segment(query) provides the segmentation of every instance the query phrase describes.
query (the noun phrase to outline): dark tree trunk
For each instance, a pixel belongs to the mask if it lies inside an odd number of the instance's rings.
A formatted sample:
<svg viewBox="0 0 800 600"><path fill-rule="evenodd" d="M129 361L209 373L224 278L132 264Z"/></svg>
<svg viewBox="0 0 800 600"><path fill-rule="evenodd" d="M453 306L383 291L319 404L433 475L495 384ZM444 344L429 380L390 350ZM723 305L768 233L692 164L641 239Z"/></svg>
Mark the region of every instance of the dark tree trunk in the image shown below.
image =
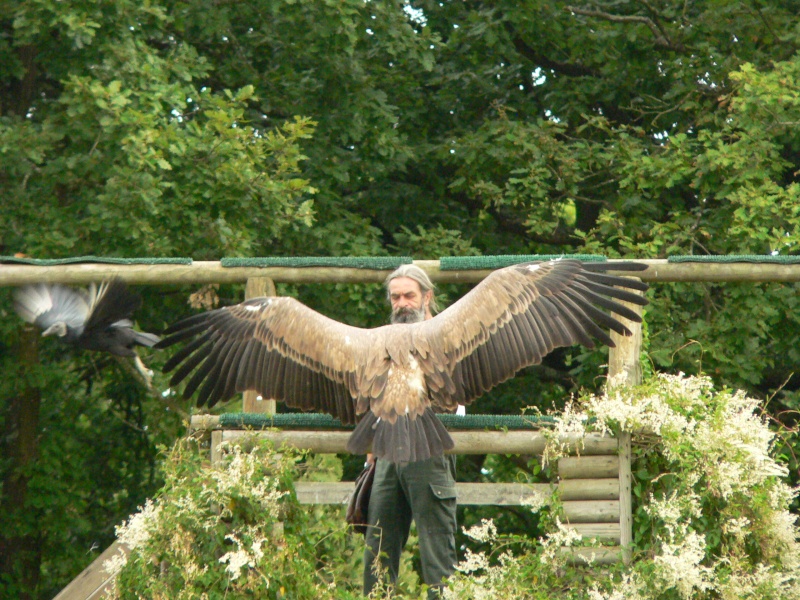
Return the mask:
<svg viewBox="0 0 800 600"><path fill-rule="evenodd" d="M3 454L11 461L3 483L2 503L0 510L6 525L0 529L0 577L21 586L19 600L31 600L36 597L35 591L38 585L41 559L40 537L37 531L24 533L17 530L14 524L23 521L28 494L29 471L38 455L39 416L41 396L38 388L25 384L7 402L6 428L2 437ZM21 375L38 367L38 332L27 326L19 329L19 341L17 349Z"/></svg>

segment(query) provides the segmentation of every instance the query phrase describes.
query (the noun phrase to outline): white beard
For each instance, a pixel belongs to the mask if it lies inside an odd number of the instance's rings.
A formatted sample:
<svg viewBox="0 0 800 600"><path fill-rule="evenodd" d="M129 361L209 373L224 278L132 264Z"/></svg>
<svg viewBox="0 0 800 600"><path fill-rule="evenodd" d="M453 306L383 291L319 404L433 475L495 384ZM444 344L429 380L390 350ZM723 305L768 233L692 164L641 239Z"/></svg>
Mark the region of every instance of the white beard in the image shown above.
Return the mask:
<svg viewBox="0 0 800 600"><path fill-rule="evenodd" d="M419 309L403 308L392 311L390 320L392 324L405 323L405 324L421 322L425 319L426 311L424 307L420 307Z"/></svg>

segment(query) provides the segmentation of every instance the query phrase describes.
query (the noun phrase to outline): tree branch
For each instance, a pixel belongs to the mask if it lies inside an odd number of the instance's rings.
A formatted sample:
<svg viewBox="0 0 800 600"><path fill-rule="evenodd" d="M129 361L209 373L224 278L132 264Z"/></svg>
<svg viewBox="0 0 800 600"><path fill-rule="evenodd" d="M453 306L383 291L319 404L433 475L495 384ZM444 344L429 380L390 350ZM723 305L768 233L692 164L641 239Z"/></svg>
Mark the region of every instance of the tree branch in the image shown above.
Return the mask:
<svg viewBox="0 0 800 600"><path fill-rule="evenodd" d="M516 32L510 23L504 23L509 34L511 42L519 55L534 65L553 72L559 75L574 77L584 77L603 78L603 73L580 64L555 61L539 53L525 42ZM615 122L628 122L627 114L615 106L607 104L597 104L596 107L601 110L603 115Z"/></svg>
<svg viewBox="0 0 800 600"><path fill-rule="evenodd" d="M648 17L637 15L616 15L602 11L582 8L567 5L565 9L573 13L585 16L598 18L612 22L621 23L633 23L644 24L650 29L654 36L656 45L677 51L683 51L683 44L672 42L661 27L654 21Z"/></svg>
<svg viewBox="0 0 800 600"><path fill-rule="evenodd" d="M541 54L531 47L519 36L510 23L506 22L504 25L510 36L511 41L516 51L523 57L536 65L563 75L577 77L598 77L600 74L592 69L579 64L562 62L551 59Z"/></svg>

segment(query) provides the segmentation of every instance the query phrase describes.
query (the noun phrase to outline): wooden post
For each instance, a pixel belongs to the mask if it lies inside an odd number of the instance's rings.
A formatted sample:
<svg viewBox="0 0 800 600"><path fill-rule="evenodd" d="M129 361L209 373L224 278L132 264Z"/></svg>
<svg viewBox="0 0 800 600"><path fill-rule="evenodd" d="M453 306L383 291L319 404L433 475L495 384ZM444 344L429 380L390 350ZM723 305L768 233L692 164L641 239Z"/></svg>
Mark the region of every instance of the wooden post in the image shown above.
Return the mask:
<svg viewBox="0 0 800 600"><path fill-rule="evenodd" d="M619 317L631 332L632 336L621 336L611 331L611 337L617 347L610 349L609 358L609 381L613 382L615 378L623 373L627 375L622 385L633 386L641 384L642 374L640 356L642 345L642 329L641 324ZM629 564L631 559L632 535L632 490L631 461L631 437L629 432L621 432L619 436L619 480L620 492L619 499L620 535L620 544L622 548L622 557L625 564ZM625 304L630 308L641 315L643 310L637 305Z"/></svg>
<svg viewBox="0 0 800 600"><path fill-rule="evenodd" d="M276 414L276 401L273 399L262 399L254 390L249 390L243 393L243 412L248 413L253 413ZM277 296L275 283L272 279L265 277L251 277L247 279L245 291L245 299L267 296Z"/></svg>
<svg viewBox="0 0 800 600"><path fill-rule="evenodd" d="M211 458L211 462L212 466L217 466L221 459L221 451L220 446L223 440L223 430L213 430L211 433L211 446L210 450Z"/></svg>

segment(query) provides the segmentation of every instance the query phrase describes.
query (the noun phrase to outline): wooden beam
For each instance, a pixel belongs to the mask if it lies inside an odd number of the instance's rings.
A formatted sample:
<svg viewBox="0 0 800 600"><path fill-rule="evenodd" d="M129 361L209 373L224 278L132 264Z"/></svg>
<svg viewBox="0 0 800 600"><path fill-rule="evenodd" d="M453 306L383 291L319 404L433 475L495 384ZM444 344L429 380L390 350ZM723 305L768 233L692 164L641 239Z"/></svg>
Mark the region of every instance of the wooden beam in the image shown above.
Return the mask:
<svg viewBox="0 0 800 600"><path fill-rule="evenodd" d="M619 500L619 480L615 477L613 478L561 479L558 483L558 489L559 495L562 501L573 500Z"/></svg>
<svg viewBox="0 0 800 600"><path fill-rule="evenodd" d="M576 530L585 539L597 539L601 541L610 541L619 544L620 534L620 528L618 523L576 523L569 526Z"/></svg>
<svg viewBox="0 0 800 600"><path fill-rule="evenodd" d="M625 375L625 385L635 386L641 383L642 373L640 358L642 350L642 324L616 315L620 322L630 330L631 335L627 336L621 335L613 331L610 332L611 338L615 346L609 349L609 379L614 383L617 377ZM634 304L621 302L636 314L642 315L642 307Z"/></svg>
<svg viewBox="0 0 800 600"><path fill-rule="evenodd" d="M620 562L621 556L621 549L616 546L604 546L600 547L562 547L562 553L568 556L568 563L576 566L599 565L608 565Z"/></svg>
<svg viewBox="0 0 800 600"><path fill-rule="evenodd" d="M623 561L628 565L632 558L632 546L633 542L632 531L633 524L632 505L632 484L631 461L631 433L622 431L619 436L619 483L620 515L619 519L621 536L620 543L623 550Z"/></svg>
<svg viewBox="0 0 800 600"><path fill-rule="evenodd" d="M546 439L542 433L534 431L508 430L510 431L450 431L456 447L448 453L455 454L506 454L541 455L545 447ZM346 443L352 432L346 431L331 431L279 430L215 430L221 432L223 441L231 443L241 443L255 436L272 441L277 449L284 444L318 453L346 453ZM563 437L561 441L572 453L580 449L581 455L609 454L617 451L617 442L615 438L593 434L585 437L574 435ZM604 473L591 477L608 477ZM608 456L607 459L616 459L616 456ZM202 420L208 424L209 419ZM193 419L192 423L200 422Z"/></svg>
<svg viewBox="0 0 800 600"><path fill-rule="evenodd" d="M472 483L460 482L456 484L459 504L474 505L523 505L535 500L542 494L549 497L556 488L562 501L614 501L618 499L618 483L616 479L598 479L594 480L573 480L561 481L557 486L547 483L534 484L514 483ZM297 481L295 487L298 500L301 504L346 504L354 488L354 482L319 482Z"/></svg>
<svg viewBox="0 0 800 600"><path fill-rule="evenodd" d="M13 286L42 282L83 285L115 275L132 284L160 285L171 284L241 283L252 277L266 277L281 283L382 283L391 269L377 270L342 267L222 267L219 261L196 261L189 265L168 265L85 263L44 266L10 263L0 263L0 286ZM648 265L648 269L639 275L642 280L652 282L800 282L800 264L753 263L749 262L727 263L671 263L664 259L645 259L635 261ZM435 283L476 283L486 277L492 270L440 270L439 260L417 260L413 262L427 272Z"/></svg>
<svg viewBox="0 0 800 600"><path fill-rule="evenodd" d="M220 445L223 440L223 432L218 430L211 432L210 459L212 466L219 464L222 455Z"/></svg>

